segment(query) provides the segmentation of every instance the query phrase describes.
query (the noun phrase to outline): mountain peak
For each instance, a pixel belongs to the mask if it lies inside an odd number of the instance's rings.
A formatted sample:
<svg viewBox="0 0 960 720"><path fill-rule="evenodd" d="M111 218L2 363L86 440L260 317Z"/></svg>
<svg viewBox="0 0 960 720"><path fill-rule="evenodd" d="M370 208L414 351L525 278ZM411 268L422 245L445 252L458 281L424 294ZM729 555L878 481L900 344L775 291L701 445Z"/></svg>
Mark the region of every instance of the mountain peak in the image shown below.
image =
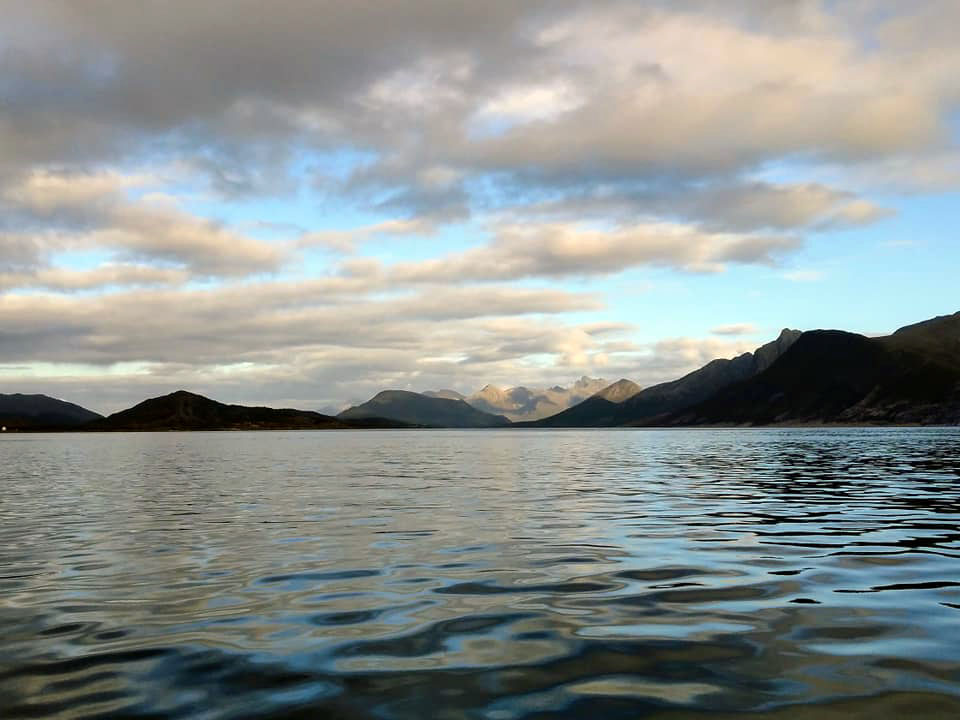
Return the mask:
<svg viewBox="0 0 960 720"><path fill-rule="evenodd" d="M344 426L334 418L311 411L230 405L185 390L179 390L166 395L147 399L134 406L91 424L91 429L106 430L207 430L230 429L312 429Z"/></svg>
<svg viewBox="0 0 960 720"><path fill-rule="evenodd" d="M369 402L381 402L388 401L394 398L417 394L410 391L391 389L378 391L376 394Z"/></svg>
<svg viewBox="0 0 960 720"><path fill-rule="evenodd" d="M491 403L501 403L505 395L505 391L497 386L491 384L487 384L474 396Z"/></svg>
<svg viewBox="0 0 960 720"><path fill-rule="evenodd" d="M799 330L784 328L781 332L777 339L770 342L755 350L753 354L757 372L761 372L770 366L792 346L804 333Z"/></svg>
<svg viewBox="0 0 960 720"><path fill-rule="evenodd" d="M610 402L617 403L623 402L636 394L642 390L641 386L626 378L622 378L594 395L593 397L601 398Z"/></svg>
<svg viewBox="0 0 960 720"><path fill-rule="evenodd" d="M204 396L184 389L180 389L161 397L176 398L187 398L212 401L210 402L215 402Z"/></svg>

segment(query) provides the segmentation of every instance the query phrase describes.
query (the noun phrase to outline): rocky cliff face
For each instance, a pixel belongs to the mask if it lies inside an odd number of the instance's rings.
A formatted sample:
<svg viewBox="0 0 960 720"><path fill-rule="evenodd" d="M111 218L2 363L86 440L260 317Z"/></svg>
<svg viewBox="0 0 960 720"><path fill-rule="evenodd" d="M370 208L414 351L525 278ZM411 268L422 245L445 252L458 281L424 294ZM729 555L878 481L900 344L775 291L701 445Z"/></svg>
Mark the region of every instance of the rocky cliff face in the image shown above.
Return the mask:
<svg viewBox="0 0 960 720"><path fill-rule="evenodd" d="M755 365L755 374L765 370L769 367L793 345L802 335L802 331L789 329L784 328L781 332L778 338L772 342L762 346L753 353Z"/></svg>

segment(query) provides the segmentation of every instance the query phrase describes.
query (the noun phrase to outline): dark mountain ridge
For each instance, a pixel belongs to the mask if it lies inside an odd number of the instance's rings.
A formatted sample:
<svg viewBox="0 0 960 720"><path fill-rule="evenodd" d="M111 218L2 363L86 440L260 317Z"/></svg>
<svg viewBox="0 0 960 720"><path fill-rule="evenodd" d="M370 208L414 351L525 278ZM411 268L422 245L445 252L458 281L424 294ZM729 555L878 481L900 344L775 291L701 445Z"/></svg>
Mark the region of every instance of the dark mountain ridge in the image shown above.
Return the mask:
<svg viewBox="0 0 960 720"><path fill-rule="evenodd" d="M194 393L181 390L167 395L146 400L133 407L85 425L84 430L114 431L125 430L192 430L331 429L357 427L396 427L402 424L377 418L369 418L362 422L348 422L316 412L291 409L280 409L224 404Z"/></svg>
<svg viewBox="0 0 960 720"><path fill-rule="evenodd" d="M463 400L429 396L414 392L398 390L386 390L379 393L370 400L360 405L348 409L338 415L338 419L354 421L377 417L420 426L455 428L478 428L503 427L512 424L506 417L483 412Z"/></svg>
<svg viewBox="0 0 960 720"><path fill-rule="evenodd" d="M40 394L16 394L0 394L0 424L10 430L68 427L76 427L101 418L99 414L75 404Z"/></svg>
<svg viewBox="0 0 960 720"><path fill-rule="evenodd" d="M664 424L675 425L872 424L959 424L960 418L960 312L903 328L888 337L870 338L841 331L808 331L774 364L754 377L726 388L707 400L667 418Z"/></svg>

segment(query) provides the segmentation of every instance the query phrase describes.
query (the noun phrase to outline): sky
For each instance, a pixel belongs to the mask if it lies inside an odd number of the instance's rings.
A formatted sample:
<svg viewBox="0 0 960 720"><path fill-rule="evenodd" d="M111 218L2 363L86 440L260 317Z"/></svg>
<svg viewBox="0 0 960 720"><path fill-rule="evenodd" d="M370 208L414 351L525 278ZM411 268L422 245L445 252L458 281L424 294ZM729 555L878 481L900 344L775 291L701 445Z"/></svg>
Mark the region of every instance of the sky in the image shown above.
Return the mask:
<svg viewBox="0 0 960 720"><path fill-rule="evenodd" d="M960 4L953 0L623 0L341 1L312 0L0 1L0 366L0 392L43 392L107 413L183 387L225 401L332 411L388 388L419 390L566 384L583 375L651 384L680 376L716 357L730 357L771 340L784 328L838 328L872 335L960 309L958 219L960 180Z"/></svg>

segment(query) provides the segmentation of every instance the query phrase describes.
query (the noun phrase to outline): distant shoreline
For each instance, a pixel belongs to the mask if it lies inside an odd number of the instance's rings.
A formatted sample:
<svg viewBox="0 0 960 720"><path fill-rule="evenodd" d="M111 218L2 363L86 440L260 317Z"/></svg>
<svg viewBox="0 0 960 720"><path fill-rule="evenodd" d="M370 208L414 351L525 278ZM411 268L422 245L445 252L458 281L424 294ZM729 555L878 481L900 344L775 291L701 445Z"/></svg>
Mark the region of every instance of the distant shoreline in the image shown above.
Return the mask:
<svg viewBox="0 0 960 720"><path fill-rule="evenodd" d="M818 429L960 429L960 424L877 424L855 423L785 423L783 424L751 425L668 425L589 427L513 427L509 426L469 428L439 427L342 427L320 428L239 428L93 429L87 430L75 428L57 429L9 429L0 433L0 437L7 435L75 434L80 435L100 434L195 433L261 433L302 432L306 433L329 432L386 432L451 431L486 432L490 431L545 432L565 432L588 431L595 432L618 431L662 431L666 430L703 431L723 430Z"/></svg>

